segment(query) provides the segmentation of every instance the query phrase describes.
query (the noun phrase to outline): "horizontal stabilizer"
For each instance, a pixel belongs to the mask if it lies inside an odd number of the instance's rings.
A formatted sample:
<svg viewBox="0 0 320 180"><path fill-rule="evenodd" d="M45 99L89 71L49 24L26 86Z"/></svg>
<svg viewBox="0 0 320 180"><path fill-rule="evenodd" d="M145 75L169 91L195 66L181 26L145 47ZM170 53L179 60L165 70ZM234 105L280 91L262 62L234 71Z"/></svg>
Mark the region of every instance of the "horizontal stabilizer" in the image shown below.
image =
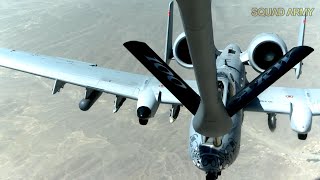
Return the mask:
<svg viewBox="0 0 320 180"><path fill-rule="evenodd" d="M299 46L293 48L288 52L277 62L272 66L266 70L262 73L234 96L228 101L226 108L229 115L232 116L247 105L256 97L270 86L281 77L298 63L311 53L314 49L310 47L306 46Z"/></svg>
<svg viewBox="0 0 320 180"><path fill-rule="evenodd" d="M144 66L164 85L193 115L195 115L199 106L200 102L200 96L180 77L152 50L146 43L135 41L130 41L123 44Z"/></svg>

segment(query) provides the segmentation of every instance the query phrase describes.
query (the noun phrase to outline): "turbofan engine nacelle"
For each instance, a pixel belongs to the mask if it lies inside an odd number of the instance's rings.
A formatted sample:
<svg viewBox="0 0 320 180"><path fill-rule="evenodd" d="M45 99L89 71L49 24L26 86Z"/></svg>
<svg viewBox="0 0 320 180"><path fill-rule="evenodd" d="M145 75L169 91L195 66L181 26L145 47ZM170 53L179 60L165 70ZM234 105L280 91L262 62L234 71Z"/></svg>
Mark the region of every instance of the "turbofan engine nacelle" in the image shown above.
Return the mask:
<svg viewBox="0 0 320 180"><path fill-rule="evenodd" d="M311 130L312 120L312 113L310 109L306 104L300 103L291 103L290 121L291 129L300 134L306 134Z"/></svg>
<svg viewBox="0 0 320 180"><path fill-rule="evenodd" d="M251 66L258 72L260 73L267 69L268 68L276 62L286 53L287 53L287 48L285 43L277 34L273 33L261 33L256 36L251 42L248 48L247 53L248 58Z"/></svg>
<svg viewBox="0 0 320 180"><path fill-rule="evenodd" d="M193 68L193 66L189 50L185 33L184 32L180 34L175 41L173 47L173 55L178 63L180 65L185 68L189 68L189 69Z"/></svg>
<svg viewBox="0 0 320 180"><path fill-rule="evenodd" d="M139 93L137 104L137 116L139 119L140 120L147 120L150 118L154 117L155 114L159 106L159 102L151 88L146 88L148 89L144 89L141 93Z"/></svg>

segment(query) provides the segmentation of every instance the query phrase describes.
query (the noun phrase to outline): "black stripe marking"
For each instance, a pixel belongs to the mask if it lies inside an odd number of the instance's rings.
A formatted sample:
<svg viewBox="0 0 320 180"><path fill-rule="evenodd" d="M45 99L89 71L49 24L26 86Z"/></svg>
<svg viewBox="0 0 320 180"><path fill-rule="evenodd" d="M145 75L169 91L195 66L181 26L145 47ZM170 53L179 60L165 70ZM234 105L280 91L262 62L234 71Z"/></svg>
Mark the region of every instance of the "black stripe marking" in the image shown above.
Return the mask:
<svg viewBox="0 0 320 180"><path fill-rule="evenodd" d="M146 43L135 41L130 41L123 44L144 66L164 85L193 115L195 115L199 106L201 98L184 80L180 77L160 58Z"/></svg>

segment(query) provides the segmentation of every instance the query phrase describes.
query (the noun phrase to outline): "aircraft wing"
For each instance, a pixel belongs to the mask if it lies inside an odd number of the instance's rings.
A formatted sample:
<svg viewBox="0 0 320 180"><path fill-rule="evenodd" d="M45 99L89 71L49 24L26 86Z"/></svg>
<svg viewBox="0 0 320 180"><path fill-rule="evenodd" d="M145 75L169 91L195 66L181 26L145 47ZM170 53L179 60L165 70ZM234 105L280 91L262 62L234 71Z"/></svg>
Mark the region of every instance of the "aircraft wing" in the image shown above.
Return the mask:
<svg viewBox="0 0 320 180"><path fill-rule="evenodd" d="M267 89L256 98L243 109L246 111L250 111L261 112L272 113L291 114L293 106L295 106L301 110L302 105L303 106L310 110L313 116L320 115L320 89L301 89L297 88L277 87L270 87Z"/></svg>
<svg viewBox="0 0 320 180"><path fill-rule="evenodd" d="M52 92L53 95L57 92L67 83L79 86L84 87L88 90L95 91L101 94L103 92L113 94L120 97L138 100L139 94L146 88L151 89L156 97L157 98L160 92L162 98L156 99L162 103L181 105L180 101L167 90L157 79L152 76L148 76L120 71L99 67L95 64L88 63L64 58L45 56L7 49L0 49L0 66L28 73L56 80ZM197 90L197 86L194 80L186 81L196 92Z"/></svg>

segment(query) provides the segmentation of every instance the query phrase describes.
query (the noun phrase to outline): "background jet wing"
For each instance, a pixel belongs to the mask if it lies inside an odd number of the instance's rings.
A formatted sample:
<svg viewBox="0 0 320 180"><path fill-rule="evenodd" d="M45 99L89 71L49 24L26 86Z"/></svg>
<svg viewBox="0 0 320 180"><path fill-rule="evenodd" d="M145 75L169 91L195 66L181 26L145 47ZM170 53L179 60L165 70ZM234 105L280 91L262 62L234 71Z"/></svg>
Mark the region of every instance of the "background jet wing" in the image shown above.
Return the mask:
<svg viewBox="0 0 320 180"><path fill-rule="evenodd" d="M290 114L292 110L291 107L292 104L306 104L311 111L313 116L320 115L320 89L301 89L297 88L275 87L270 87L267 89L256 98L243 109L246 111L253 111L258 112L275 113Z"/></svg>
<svg viewBox="0 0 320 180"><path fill-rule="evenodd" d="M52 93L54 94L67 83L83 87L96 91L108 93L127 98L133 99L137 99L140 91L147 86L152 88L155 94L161 92L161 103L178 104L182 104L154 77L120 71L99 67L95 64L88 63L74 60L56 57L51 57L27 53L25 52L6 49L0 49L0 66L28 73L56 80ZM192 87L196 88L196 81L187 81Z"/></svg>

